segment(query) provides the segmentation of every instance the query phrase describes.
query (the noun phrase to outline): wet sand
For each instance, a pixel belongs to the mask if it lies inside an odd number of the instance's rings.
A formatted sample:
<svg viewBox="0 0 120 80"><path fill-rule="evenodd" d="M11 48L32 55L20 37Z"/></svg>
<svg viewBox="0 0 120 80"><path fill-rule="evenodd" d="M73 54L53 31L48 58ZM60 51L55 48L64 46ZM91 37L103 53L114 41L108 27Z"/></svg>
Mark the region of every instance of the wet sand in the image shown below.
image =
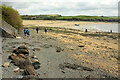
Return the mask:
<svg viewBox="0 0 120 80"><path fill-rule="evenodd" d="M117 77L118 75L118 43L117 34L113 33L104 33L88 32L86 33L82 31L69 29L63 29L51 28L46 35L43 30L40 30L38 35L35 30L36 29L30 28L29 27L30 33L30 37L28 38L21 34L21 39L13 38L3 38L3 54L2 52L3 58L3 63L6 62L10 62L10 60L6 58L11 54L11 53L14 47L16 48L21 45L26 45L29 49L30 53L30 57L33 54L35 54L41 64L39 69L37 70L36 71L40 78L106 78ZM3 77L6 78L13 78L18 76L21 74L17 73L17 74L13 72L13 69L17 66L12 65L12 63L11 62L10 67L7 67L3 68ZM38 50L34 51L35 47L36 48L40 49L40 51Z"/></svg>

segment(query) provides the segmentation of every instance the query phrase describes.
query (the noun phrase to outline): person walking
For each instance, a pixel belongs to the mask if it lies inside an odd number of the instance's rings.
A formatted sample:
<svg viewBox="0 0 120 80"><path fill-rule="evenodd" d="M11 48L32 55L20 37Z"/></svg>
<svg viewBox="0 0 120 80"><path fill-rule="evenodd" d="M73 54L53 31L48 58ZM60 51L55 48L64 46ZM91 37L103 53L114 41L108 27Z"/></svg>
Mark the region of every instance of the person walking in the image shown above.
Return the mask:
<svg viewBox="0 0 120 80"><path fill-rule="evenodd" d="M36 31L38 35L39 28L37 26Z"/></svg>
<svg viewBox="0 0 120 80"><path fill-rule="evenodd" d="M24 34L26 37L27 32L26 28L24 28Z"/></svg>
<svg viewBox="0 0 120 80"><path fill-rule="evenodd" d="M45 33L47 33L47 28L45 28Z"/></svg>
<svg viewBox="0 0 120 80"><path fill-rule="evenodd" d="M26 30L27 34L27 37L31 36L30 35L29 29Z"/></svg>

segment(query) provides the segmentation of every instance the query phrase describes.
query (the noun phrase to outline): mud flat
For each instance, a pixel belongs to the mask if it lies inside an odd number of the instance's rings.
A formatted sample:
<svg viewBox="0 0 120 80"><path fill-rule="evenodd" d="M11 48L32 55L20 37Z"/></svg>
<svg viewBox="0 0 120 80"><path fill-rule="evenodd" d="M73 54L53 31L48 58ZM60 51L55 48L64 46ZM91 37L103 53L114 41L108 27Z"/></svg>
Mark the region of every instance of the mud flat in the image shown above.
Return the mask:
<svg viewBox="0 0 120 80"><path fill-rule="evenodd" d="M8 56L12 53L13 49L18 47L19 46L24 45L28 47L30 53L29 56L35 55L40 64L40 68L36 70L35 70L39 77L42 78L114 78L112 77L117 78L118 76L118 59L119 61L118 52L118 34L114 33L110 33L92 32L85 32L78 30L61 28L57 28L49 27L48 29L48 33L45 34L44 31L44 27L39 27L40 29L39 33L37 34L35 30L35 29L34 25L33 27L29 28L30 32L30 37L26 37L22 34L20 34L21 38L3 38L3 53L1 54L3 57L3 63L8 62L10 62L10 59L9 61ZM12 65L12 63L11 62L9 67L3 67L3 78L8 78L21 77L20 74L21 73L17 73L13 72L13 69L17 68L16 66Z"/></svg>

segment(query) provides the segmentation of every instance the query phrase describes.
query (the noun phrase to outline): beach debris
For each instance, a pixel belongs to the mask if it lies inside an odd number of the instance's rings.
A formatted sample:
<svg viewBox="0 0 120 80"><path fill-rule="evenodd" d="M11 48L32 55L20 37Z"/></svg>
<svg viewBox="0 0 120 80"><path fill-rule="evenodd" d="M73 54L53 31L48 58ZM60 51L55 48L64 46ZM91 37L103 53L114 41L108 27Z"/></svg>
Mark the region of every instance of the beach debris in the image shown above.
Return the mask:
<svg viewBox="0 0 120 80"><path fill-rule="evenodd" d="M10 65L10 63L9 62L5 62L2 66L3 67L9 67Z"/></svg>

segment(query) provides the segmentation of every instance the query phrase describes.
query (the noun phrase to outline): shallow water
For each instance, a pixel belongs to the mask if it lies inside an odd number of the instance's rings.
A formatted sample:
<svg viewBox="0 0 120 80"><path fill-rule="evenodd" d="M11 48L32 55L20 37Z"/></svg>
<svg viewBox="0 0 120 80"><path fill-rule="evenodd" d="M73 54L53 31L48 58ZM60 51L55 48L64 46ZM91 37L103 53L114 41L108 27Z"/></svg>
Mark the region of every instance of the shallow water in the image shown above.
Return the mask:
<svg viewBox="0 0 120 80"><path fill-rule="evenodd" d="M73 28L82 30L87 29L91 31L97 31L106 32L110 32L111 29L113 31L111 32L120 33L120 31L118 31L118 23L113 23L111 24L97 24L83 25L76 26Z"/></svg>

